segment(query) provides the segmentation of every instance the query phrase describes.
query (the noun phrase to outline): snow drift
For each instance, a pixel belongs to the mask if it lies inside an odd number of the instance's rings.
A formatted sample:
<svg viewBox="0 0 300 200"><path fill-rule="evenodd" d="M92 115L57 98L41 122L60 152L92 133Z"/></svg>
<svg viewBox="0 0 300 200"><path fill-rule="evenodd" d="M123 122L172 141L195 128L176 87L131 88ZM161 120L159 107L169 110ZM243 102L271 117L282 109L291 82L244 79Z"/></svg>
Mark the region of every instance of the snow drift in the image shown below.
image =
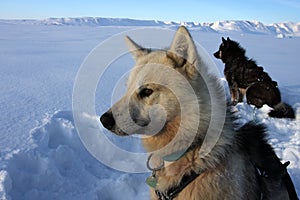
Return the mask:
<svg viewBox="0 0 300 200"><path fill-rule="evenodd" d="M74 127L72 112L68 111L59 111L48 116L42 121L40 125L33 129L30 134L33 141L34 148L25 150L18 150L10 152L2 152L1 168L0 175L0 200L22 200L55 199L76 200L87 199L91 200L102 199L147 199L148 193L147 187L143 183L146 178L146 174L129 174L119 172L105 166L90 155L82 144L78 135Z"/></svg>

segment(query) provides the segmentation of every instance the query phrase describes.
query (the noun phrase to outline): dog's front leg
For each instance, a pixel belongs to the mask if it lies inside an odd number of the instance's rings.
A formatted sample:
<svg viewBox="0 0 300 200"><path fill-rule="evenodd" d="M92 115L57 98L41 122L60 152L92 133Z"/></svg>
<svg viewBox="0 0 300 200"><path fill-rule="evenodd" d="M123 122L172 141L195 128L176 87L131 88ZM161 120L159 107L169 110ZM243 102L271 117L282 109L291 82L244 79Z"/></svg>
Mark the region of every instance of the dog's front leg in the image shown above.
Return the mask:
<svg viewBox="0 0 300 200"><path fill-rule="evenodd" d="M238 99L239 95L239 91L238 86L236 82L232 82L234 83L232 84L230 89L231 95L231 103L234 105L236 105L239 101L238 102L239 98Z"/></svg>
<svg viewBox="0 0 300 200"><path fill-rule="evenodd" d="M239 94L238 98L238 102L243 102L244 97L246 92L246 89L240 88L238 88L238 96Z"/></svg>

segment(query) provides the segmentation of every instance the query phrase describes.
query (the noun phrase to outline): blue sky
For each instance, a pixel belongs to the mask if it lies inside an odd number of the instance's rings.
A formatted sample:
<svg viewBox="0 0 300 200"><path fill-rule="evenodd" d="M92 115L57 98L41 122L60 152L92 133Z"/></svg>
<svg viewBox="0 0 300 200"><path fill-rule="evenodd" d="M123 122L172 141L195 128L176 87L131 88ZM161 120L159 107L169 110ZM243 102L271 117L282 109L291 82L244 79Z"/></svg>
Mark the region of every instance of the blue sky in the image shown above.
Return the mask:
<svg viewBox="0 0 300 200"><path fill-rule="evenodd" d="M220 20L256 20L267 23L293 21L300 22L300 0L213 0L182 0L178 1L174 0L127 0L80 0L26 0L1 0L0 5L0 19L42 19L52 17L85 17L83 16L100 17L131 18L136 19L151 19L173 21L213 22Z"/></svg>

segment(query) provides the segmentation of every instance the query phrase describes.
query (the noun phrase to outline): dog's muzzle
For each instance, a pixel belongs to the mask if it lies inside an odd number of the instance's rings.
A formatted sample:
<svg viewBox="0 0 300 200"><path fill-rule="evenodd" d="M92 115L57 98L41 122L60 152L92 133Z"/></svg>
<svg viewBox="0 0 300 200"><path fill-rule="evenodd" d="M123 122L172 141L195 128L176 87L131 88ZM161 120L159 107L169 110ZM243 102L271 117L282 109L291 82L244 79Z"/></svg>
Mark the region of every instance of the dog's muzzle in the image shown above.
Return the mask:
<svg viewBox="0 0 300 200"><path fill-rule="evenodd" d="M213 54L216 58L220 59L221 58L220 55L221 54L220 51L218 51Z"/></svg>

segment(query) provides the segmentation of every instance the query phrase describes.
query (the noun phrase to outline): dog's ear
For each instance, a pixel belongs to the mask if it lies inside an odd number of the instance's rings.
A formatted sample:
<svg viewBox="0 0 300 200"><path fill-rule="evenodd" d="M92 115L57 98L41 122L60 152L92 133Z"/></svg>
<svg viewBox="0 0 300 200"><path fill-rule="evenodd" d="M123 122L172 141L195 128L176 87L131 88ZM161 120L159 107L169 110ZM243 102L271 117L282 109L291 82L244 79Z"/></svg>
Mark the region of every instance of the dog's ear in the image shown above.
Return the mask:
<svg viewBox="0 0 300 200"><path fill-rule="evenodd" d="M222 37L222 42L225 43L226 43L226 41L224 37Z"/></svg>
<svg viewBox="0 0 300 200"><path fill-rule="evenodd" d="M126 36L125 39L126 44L129 50L132 54L135 60L137 60L141 57L146 55L151 51L148 49L144 48L140 46L136 43L128 36Z"/></svg>
<svg viewBox="0 0 300 200"><path fill-rule="evenodd" d="M227 41L231 41L229 37L227 37Z"/></svg>
<svg viewBox="0 0 300 200"><path fill-rule="evenodd" d="M198 61L198 56L196 47L190 34L187 29L183 26L181 26L177 31L174 38L169 51L170 51L172 56L177 60L179 65L175 67L184 67L184 69L189 77L192 78L196 72L196 67L195 62Z"/></svg>

